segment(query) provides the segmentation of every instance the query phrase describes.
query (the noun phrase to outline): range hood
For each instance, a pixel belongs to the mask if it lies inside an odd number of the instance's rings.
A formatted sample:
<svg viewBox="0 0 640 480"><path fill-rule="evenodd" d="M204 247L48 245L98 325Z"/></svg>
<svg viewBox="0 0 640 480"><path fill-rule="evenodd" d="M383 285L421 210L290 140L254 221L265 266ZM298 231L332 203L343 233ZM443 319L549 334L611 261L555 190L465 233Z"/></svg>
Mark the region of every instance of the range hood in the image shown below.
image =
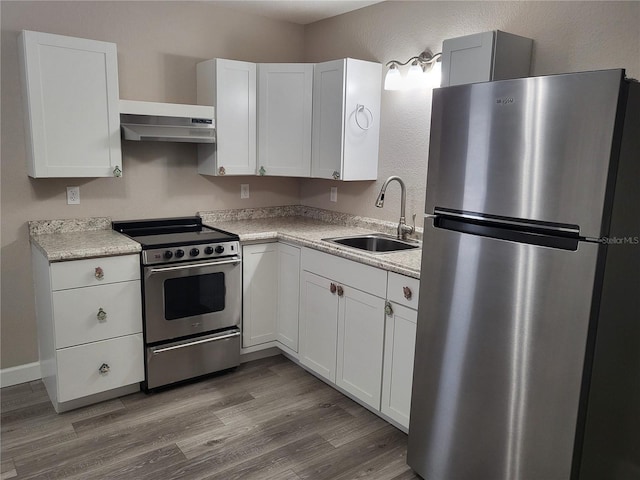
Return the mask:
<svg viewBox="0 0 640 480"><path fill-rule="evenodd" d="M124 100L120 100L120 118L122 134L122 138L126 140L143 141L156 141L202 143L215 144L215 130L214 107L210 106L175 104Z"/></svg>

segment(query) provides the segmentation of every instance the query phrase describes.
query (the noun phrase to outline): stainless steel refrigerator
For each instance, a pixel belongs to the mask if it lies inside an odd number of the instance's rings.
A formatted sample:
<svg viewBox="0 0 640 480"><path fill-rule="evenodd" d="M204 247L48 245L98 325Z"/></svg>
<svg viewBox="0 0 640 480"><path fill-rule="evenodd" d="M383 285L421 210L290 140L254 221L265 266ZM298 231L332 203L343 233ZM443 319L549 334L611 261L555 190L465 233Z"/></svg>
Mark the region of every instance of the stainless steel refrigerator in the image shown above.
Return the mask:
<svg viewBox="0 0 640 480"><path fill-rule="evenodd" d="M582 73L537 77L441 88L434 91L427 181L425 225L407 463L426 480L640 480L640 84L626 79L622 69Z"/></svg>

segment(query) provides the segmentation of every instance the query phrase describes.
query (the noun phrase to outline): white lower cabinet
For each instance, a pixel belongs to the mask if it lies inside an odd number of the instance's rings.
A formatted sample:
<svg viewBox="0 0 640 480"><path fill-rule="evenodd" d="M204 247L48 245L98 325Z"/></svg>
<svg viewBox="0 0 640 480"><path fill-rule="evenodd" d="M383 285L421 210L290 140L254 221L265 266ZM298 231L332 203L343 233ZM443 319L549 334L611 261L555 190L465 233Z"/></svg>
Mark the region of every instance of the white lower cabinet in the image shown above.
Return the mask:
<svg viewBox="0 0 640 480"><path fill-rule="evenodd" d="M50 263L37 248L32 247L32 260L34 273L40 361L43 381L56 411L60 412L137 390L144 376L140 272L138 255L132 255Z"/></svg>
<svg viewBox="0 0 640 480"><path fill-rule="evenodd" d="M359 400L375 409L380 409L384 331L384 309L387 275L386 271L306 248L302 252L301 262L302 266L300 310L300 362L315 373L330 381Z"/></svg>
<svg viewBox="0 0 640 480"><path fill-rule="evenodd" d="M417 317L417 311L392 303L392 313L387 318L385 331L384 364L381 411L404 427L408 429L410 412L412 383Z"/></svg>
<svg viewBox="0 0 640 480"><path fill-rule="evenodd" d="M243 245L243 348L253 347L275 341L279 342L294 352L298 351L298 322L300 255L300 249L283 243L274 242L265 244Z"/></svg>
<svg viewBox="0 0 640 480"><path fill-rule="evenodd" d="M417 311L419 291L419 280L394 273L389 273L387 295L388 301L386 310L387 314L385 331L384 364L382 391L381 411L407 430L409 426L415 344L417 320Z"/></svg>
<svg viewBox="0 0 640 480"><path fill-rule="evenodd" d="M381 382L383 359L384 325L384 311L385 299L369 294L348 286L343 286L343 294L339 298L337 365L336 384L375 409L380 409Z"/></svg>
<svg viewBox="0 0 640 480"><path fill-rule="evenodd" d="M304 270L301 275L300 337L300 344L299 359L301 363L319 375L332 382L336 381L337 324L338 326L338 300L334 290L335 284L326 278L314 274Z"/></svg>

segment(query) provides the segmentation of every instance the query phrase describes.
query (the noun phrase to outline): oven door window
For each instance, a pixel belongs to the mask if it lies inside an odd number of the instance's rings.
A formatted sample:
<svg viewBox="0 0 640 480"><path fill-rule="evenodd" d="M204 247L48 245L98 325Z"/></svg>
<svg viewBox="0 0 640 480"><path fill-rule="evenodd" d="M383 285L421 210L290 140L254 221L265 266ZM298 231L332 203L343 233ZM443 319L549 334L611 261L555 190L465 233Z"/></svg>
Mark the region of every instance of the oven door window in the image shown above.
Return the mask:
<svg viewBox="0 0 640 480"><path fill-rule="evenodd" d="M221 272L168 279L164 283L164 311L166 320L173 320L223 311L225 307L225 274Z"/></svg>

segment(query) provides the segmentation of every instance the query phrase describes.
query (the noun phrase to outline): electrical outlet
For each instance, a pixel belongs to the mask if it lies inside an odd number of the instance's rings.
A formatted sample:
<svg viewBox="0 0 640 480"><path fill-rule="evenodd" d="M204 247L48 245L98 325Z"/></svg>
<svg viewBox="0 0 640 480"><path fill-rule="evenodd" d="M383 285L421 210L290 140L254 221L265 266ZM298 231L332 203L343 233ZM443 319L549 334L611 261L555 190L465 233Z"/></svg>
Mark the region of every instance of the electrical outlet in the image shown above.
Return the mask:
<svg viewBox="0 0 640 480"><path fill-rule="evenodd" d="M241 199L246 199L250 198L249 184L241 184L241 191L240 196L241 194Z"/></svg>
<svg viewBox="0 0 640 480"><path fill-rule="evenodd" d="M330 192L330 201L333 202L337 202L337 187L331 187Z"/></svg>
<svg viewBox="0 0 640 480"><path fill-rule="evenodd" d="M67 200L67 204L70 205L75 205L80 204L80 195L79 186L70 186L66 188Z"/></svg>

